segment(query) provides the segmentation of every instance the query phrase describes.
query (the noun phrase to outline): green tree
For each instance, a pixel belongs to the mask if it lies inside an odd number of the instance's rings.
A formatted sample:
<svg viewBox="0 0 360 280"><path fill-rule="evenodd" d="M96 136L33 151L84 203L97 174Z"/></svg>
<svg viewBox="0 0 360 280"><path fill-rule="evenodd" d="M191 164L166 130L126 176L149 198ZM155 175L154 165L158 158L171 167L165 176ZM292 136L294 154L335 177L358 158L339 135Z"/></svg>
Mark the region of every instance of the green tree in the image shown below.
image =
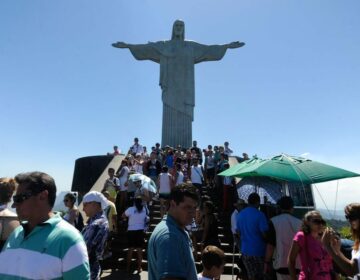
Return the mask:
<svg viewBox="0 0 360 280"><path fill-rule="evenodd" d="M352 239L352 235L350 229L350 227L348 226L343 226L345 227L341 227L339 232L342 238L351 239Z"/></svg>

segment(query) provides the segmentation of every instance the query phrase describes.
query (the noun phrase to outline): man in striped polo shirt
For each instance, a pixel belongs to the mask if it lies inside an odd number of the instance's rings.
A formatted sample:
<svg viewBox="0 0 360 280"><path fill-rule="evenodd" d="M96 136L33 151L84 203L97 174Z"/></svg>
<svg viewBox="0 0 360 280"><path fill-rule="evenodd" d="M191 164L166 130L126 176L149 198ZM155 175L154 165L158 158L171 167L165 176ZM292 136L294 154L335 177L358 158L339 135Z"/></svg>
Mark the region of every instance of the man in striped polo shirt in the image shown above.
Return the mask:
<svg viewBox="0 0 360 280"><path fill-rule="evenodd" d="M16 195L13 197L14 203L12 207L14 207L22 224L11 235L8 239L0 255L0 279L4 280L17 279L89 279L90 277L87 249L81 234L71 225L61 218L60 214L54 214L52 211L56 196L56 186L53 178L47 174L40 172L31 172L16 175L15 179L18 185Z"/></svg>

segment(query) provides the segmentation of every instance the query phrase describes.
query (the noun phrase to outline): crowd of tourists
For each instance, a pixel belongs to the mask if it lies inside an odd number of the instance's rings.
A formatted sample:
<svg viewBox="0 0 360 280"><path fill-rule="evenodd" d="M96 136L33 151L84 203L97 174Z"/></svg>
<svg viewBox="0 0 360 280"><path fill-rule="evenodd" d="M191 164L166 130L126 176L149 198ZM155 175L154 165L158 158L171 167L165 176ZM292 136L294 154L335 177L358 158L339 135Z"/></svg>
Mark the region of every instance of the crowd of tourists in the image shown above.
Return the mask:
<svg viewBox="0 0 360 280"><path fill-rule="evenodd" d="M64 198L64 204L68 210L64 215L53 211L56 195L56 183L50 175L40 172L20 173L13 178L0 178L0 279L100 279L102 262L113 254L111 240L122 230L126 230L128 248L126 270L130 273L133 251L137 252L137 273L142 271L142 251L145 245L145 235L152 215L151 204L156 200L160 201L161 220L154 229L147 244L148 280L175 279L197 280L220 279L226 263L226 259L219 236L219 213L222 218L229 219L235 247L240 254L238 279L289 279L324 280L339 279L340 273L357 279L360 269L360 203L352 203L345 207L345 215L350 224L354 245L350 256L343 250L339 235L328 226L318 211L308 211L301 220L293 215L294 206L292 198L284 196L277 203L280 213L270 219L260 210L260 195L251 192L246 201L238 198L234 179L216 175L229 167L228 157L233 153L226 141L223 146L208 145L207 149L201 150L195 140L191 148L153 146L149 154L136 137L118 171L110 168L102 192L90 191L82 197L83 210L76 207L77 195L69 191ZM129 181L130 174L143 174L156 181L156 193L144 188L140 180ZM196 261L201 261L202 269L199 274L196 267ZM16 209L16 214L7 208L12 199L11 206ZM121 153L115 146L113 156ZM249 157L244 153L240 160L245 160Z"/></svg>
<svg viewBox="0 0 360 280"><path fill-rule="evenodd" d="M117 170L109 168L108 172L109 176L104 185L103 191L107 191L110 195L109 199L115 203L117 213L118 225L116 231L121 230L124 223L123 219L128 219L128 229L127 234L129 250L127 256L127 270L130 270L133 251L137 250L137 272L141 271L142 251L144 244L144 230L147 226L144 220L148 221L152 214L149 207L153 199L159 200L161 219L170 210L170 194L174 188L185 183L190 183L199 195L200 204L197 210L197 214L186 227L192 239L194 258L198 260L202 257L198 253L205 249L209 245L220 247L217 219L214 202L207 195L203 194L204 186L216 193L220 199L221 209L228 214L230 220L231 206L236 199L234 182L232 178L216 176L230 166L228 160L233 152L226 141L223 146L216 146L208 145L206 149L201 149L197 146L197 142L193 140L193 146L188 148L166 146L161 148L159 143L154 144L149 154L146 147L141 145L137 137ZM154 198L138 181L129 180L130 174L143 174L150 178L156 183L157 193ZM118 147L114 145L114 152L107 154L114 156L121 155ZM139 199L139 207L131 206ZM242 160L247 160L248 156L244 153ZM133 230L133 225L136 219L137 225ZM113 219L113 216L108 218Z"/></svg>

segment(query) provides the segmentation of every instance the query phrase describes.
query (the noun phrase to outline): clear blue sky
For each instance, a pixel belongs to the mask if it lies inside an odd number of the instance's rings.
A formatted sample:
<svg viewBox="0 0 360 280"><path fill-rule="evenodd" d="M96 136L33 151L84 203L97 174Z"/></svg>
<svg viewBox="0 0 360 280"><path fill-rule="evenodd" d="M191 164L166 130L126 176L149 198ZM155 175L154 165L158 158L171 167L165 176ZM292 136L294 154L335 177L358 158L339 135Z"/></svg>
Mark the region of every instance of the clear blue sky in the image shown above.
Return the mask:
<svg viewBox="0 0 360 280"><path fill-rule="evenodd" d="M245 151L265 158L283 152L293 155L308 154L309 158L360 172L359 122L360 88L360 4L359 0L337 1L281 1L237 0L159 1L25 1L1 0L0 5L0 123L2 130L0 144L0 176L13 176L22 171L41 170L54 176L60 190L68 190L71 185L75 159L84 156L106 154L115 143L123 150L127 149L136 135L148 148L161 139L161 121L162 107L158 65L152 62L136 61L128 50L113 49L110 44L117 41L136 43L169 39L173 20L180 18L186 22L186 38L206 44L222 44L237 40L245 42L245 47L228 51L222 61L201 63L196 66L196 103L193 135L201 147L211 144L220 144L227 140L238 155ZM360 180L340 181L339 206L360 197ZM329 207L334 203L336 185L318 186ZM318 207L323 207L321 201L317 198Z"/></svg>

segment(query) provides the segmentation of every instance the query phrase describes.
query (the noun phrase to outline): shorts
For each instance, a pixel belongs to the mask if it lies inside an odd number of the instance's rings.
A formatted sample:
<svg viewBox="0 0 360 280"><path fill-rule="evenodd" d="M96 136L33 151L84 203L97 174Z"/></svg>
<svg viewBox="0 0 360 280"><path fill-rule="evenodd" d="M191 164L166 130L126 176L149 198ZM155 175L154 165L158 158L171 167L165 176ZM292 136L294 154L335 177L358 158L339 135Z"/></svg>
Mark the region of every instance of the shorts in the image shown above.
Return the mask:
<svg viewBox="0 0 360 280"><path fill-rule="evenodd" d="M211 168L206 170L207 178L210 179L214 179L215 175L215 168Z"/></svg>
<svg viewBox="0 0 360 280"><path fill-rule="evenodd" d="M170 196L170 194L168 193L159 193L159 199L163 199L168 200Z"/></svg>
<svg viewBox="0 0 360 280"><path fill-rule="evenodd" d="M128 243L128 247L131 248L141 248L144 246L145 242L145 235L144 230L135 230L133 231L128 231L127 233Z"/></svg>
<svg viewBox="0 0 360 280"><path fill-rule="evenodd" d="M248 277L250 278L257 279L263 279L264 263L264 257L256 256L252 256L242 255L241 258L244 265L246 269Z"/></svg>

